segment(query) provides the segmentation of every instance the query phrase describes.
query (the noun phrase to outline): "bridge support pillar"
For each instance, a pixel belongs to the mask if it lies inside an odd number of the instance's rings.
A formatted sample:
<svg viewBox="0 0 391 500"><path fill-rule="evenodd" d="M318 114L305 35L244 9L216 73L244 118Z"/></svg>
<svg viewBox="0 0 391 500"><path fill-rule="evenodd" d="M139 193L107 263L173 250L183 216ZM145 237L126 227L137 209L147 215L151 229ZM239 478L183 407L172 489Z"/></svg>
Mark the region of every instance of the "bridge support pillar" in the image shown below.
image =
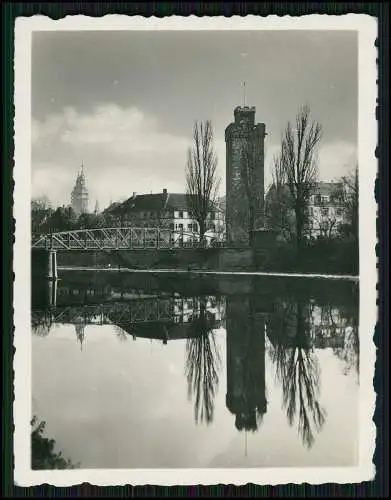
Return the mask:
<svg viewBox="0 0 391 500"><path fill-rule="evenodd" d="M40 279L45 278L49 280L57 280L58 276L57 271L57 255L55 250L39 249L33 249L32 254L31 269L32 267L32 278L36 278Z"/></svg>

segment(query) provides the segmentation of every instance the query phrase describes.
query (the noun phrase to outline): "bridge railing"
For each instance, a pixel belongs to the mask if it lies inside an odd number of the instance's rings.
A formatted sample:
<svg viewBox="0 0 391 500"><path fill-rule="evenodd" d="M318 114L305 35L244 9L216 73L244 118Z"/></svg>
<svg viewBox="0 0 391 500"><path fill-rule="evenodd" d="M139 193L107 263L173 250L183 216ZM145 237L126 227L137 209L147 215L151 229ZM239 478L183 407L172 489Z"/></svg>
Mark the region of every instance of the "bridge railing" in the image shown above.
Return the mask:
<svg viewBox="0 0 391 500"><path fill-rule="evenodd" d="M57 250L115 250L138 249L154 248L158 249L189 248L209 247L214 239L210 236L206 235L204 241L200 242L199 233L188 232L163 228L145 228L127 227L125 228L106 228L86 229L60 232L43 235L36 240L33 244L33 248L43 248Z"/></svg>

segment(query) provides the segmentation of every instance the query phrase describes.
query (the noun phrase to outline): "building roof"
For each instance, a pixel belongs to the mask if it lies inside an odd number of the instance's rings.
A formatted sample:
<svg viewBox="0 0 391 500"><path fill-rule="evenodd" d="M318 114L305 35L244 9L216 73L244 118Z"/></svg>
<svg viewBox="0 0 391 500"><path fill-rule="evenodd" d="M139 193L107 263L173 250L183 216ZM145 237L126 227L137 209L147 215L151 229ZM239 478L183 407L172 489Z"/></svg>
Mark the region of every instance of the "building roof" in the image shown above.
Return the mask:
<svg viewBox="0 0 391 500"><path fill-rule="evenodd" d="M342 184L341 182L325 182L321 181L321 182L316 183L313 194L316 195L326 196L330 196L337 189L341 188ZM271 193L273 192L274 186L275 185L271 185L268 191L266 196ZM286 183L285 188L287 191L287 193L289 193L289 189L287 184Z"/></svg>
<svg viewBox="0 0 391 500"><path fill-rule="evenodd" d="M334 192L334 191L342 186L342 182L318 182L316 185L314 194L328 196Z"/></svg>
<svg viewBox="0 0 391 500"><path fill-rule="evenodd" d="M164 191L160 193L134 195L122 203L112 203L109 207L105 209L104 213L113 213L127 211L152 211L156 212L164 210L182 210L186 211L188 209L186 193L169 193Z"/></svg>

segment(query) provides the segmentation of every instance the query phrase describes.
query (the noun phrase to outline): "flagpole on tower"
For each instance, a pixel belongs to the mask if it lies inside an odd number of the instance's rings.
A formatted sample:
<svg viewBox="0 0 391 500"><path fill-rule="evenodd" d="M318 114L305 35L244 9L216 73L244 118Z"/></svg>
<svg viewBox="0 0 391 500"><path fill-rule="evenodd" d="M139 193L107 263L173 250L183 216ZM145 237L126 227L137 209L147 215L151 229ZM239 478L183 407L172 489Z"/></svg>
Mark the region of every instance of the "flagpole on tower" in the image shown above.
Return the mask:
<svg viewBox="0 0 391 500"><path fill-rule="evenodd" d="M246 82L243 82L243 107L247 106L246 105Z"/></svg>

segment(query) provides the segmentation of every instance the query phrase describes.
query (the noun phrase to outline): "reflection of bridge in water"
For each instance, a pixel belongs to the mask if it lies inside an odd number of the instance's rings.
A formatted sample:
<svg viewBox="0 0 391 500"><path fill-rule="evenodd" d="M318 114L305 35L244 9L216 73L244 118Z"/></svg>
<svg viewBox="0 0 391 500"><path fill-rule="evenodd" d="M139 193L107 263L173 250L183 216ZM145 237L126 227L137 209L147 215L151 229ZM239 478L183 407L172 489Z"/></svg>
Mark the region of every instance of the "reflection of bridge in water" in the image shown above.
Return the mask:
<svg viewBox="0 0 391 500"><path fill-rule="evenodd" d="M212 294L184 296L173 292L159 292L151 289L143 290L133 282L134 289L126 284L125 289L121 283L106 284L68 283L61 280L53 282L43 282L43 288L34 288L33 295L32 324L34 328L48 328L54 323L76 324L81 326L92 325L117 325L134 336L136 331L142 336L159 339L167 337L167 329L171 330L170 338L185 338L196 335L194 328L189 325L199 318L203 307L205 316L212 330L225 325L225 306L229 296ZM258 294L252 296L253 307L251 315L261 318L265 321L265 329L273 345L275 341L274 331L284 331L285 342L289 344L291 336L295 336L296 312L289 307L290 301L281 297L277 300L271 300L271 296L262 296ZM308 303L305 314L308 319L309 333L314 347L342 347L344 335L347 324L338 315L336 310L325 305L318 307Z"/></svg>
<svg viewBox="0 0 391 500"><path fill-rule="evenodd" d="M90 325L115 325L134 336L162 339L172 339L187 338L198 335L193 323L199 319L202 308L205 308L204 314L210 328L215 329L221 326L223 319L223 310L217 300L213 297L197 298L147 297L124 301L111 301L99 304L86 304L40 308L32 308L32 323L35 328L49 328L53 324L58 323L73 324L83 327Z"/></svg>

